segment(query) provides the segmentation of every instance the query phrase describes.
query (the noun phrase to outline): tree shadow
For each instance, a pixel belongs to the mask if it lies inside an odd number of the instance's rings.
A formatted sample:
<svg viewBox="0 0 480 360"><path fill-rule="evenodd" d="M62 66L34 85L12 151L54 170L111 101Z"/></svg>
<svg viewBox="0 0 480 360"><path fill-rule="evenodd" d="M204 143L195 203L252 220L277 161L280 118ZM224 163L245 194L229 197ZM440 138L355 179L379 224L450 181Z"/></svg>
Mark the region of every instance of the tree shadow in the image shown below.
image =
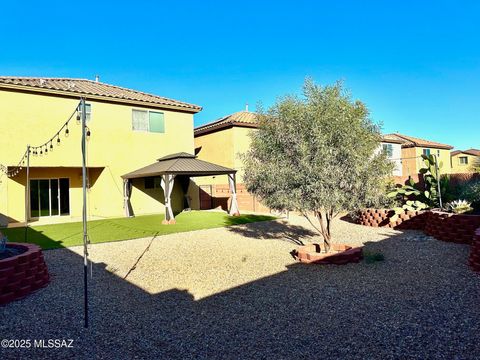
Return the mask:
<svg viewBox="0 0 480 360"><path fill-rule="evenodd" d="M477 304L480 293L480 279L470 272L465 264L469 246L440 242L414 231L406 231L377 242L366 242L364 251L384 253L385 260L374 264L312 265L289 263L283 271L245 283L197 300L187 289L175 288L152 294L103 262L94 263L90 282L91 328L83 330L83 259L69 248L44 252L52 279L50 286L22 300L12 303L1 309L0 332L13 339L74 339L74 348L44 349L39 348L17 349L2 349L2 358L64 358L87 359L96 358L193 359L314 358L343 359L366 358L470 358L479 352L480 315ZM312 235L286 223L274 221L234 227L228 230L250 238L279 239L288 234L296 239ZM156 260L157 264L182 259L180 249ZM162 282L169 277L168 270L153 275L149 281ZM217 274L211 281L228 281ZM253 272L258 265L247 261L244 266L251 266ZM185 263L182 271L196 272ZM278 254L265 253L265 261ZM225 259L225 266L229 267L229 260ZM232 268L233 273L242 269Z"/></svg>
<svg viewBox="0 0 480 360"><path fill-rule="evenodd" d="M228 225L236 225L245 224L242 226L235 226L226 228L230 231L248 238L258 239L287 241L297 245L304 245L304 241L309 241L313 238L319 236L319 234L302 226L294 225L283 220L271 221L266 221L275 219L274 217L263 215L241 215L247 219L240 219L240 217L229 217L228 221ZM248 224L246 220L251 220ZM254 220L258 222L251 222Z"/></svg>

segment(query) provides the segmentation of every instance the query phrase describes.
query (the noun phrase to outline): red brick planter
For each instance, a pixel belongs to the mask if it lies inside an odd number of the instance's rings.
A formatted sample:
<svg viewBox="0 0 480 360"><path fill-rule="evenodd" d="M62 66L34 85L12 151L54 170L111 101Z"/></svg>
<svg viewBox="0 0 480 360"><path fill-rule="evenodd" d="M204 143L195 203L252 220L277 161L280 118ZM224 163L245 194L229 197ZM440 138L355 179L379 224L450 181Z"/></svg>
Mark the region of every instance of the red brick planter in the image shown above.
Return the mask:
<svg viewBox="0 0 480 360"><path fill-rule="evenodd" d="M480 228L476 230L472 243L469 259L469 264L472 270L479 272L480 272Z"/></svg>
<svg viewBox="0 0 480 360"><path fill-rule="evenodd" d="M49 282L49 276L47 267L45 263L41 249L39 246L32 244L8 243L8 246L27 250L19 255L0 260L0 305L6 304L14 300L20 299L26 296L32 292L46 286Z"/></svg>
<svg viewBox="0 0 480 360"><path fill-rule="evenodd" d="M352 262L357 263L363 258L362 248L353 248L347 245L335 244L331 245L331 252L325 253L320 252L321 248L320 244L309 244L311 245L301 246L297 251L296 256L299 261L303 263L328 264L333 264L340 265Z"/></svg>
<svg viewBox="0 0 480 360"><path fill-rule="evenodd" d="M397 222L391 223L389 219L393 214L393 211L381 209L366 209L360 212L357 222L362 225L375 227L384 226L392 227L396 229L409 229L422 230L427 234L443 241L465 244L471 244L471 250L469 259L469 263L472 269L476 271L480 271L480 215L472 215L456 214L439 211L409 212L402 214Z"/></svg>

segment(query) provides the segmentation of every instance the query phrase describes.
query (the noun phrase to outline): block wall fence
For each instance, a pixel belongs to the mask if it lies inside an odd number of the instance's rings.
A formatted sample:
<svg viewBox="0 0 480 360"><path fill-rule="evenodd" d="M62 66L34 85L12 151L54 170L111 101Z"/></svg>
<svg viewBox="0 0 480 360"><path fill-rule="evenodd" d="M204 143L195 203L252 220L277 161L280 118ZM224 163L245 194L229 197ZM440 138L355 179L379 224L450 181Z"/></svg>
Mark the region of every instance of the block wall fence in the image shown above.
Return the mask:
<svg viewBox="0 0 480 360"><path fill-rule="evenodd" d="M463 244L467 244L471 245L471 250L469 259L469 263L472 269L476 271L480 271L480 215L473 215L455 214L438 211L408 211L400 215L397 221L390 223L390 218L394 214L393 210L383 209L365 209L359 212L357 219L357 223L365 226L378 227L388 227L400 230L421 230L439 240Z"/></svg>

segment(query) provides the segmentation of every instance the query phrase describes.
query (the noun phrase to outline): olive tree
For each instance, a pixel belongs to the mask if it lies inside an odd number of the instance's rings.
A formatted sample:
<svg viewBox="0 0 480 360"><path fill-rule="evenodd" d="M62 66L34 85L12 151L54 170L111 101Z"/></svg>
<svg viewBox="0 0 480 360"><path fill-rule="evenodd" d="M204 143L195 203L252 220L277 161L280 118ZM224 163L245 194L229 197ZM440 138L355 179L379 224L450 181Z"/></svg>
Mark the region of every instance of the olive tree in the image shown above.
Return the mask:
<svg viewBox="0 0 480 360"><path fill-rule="evenodd" d="M323 87L308 80L304 83L303 96L286 96L280 99L267 110L260 110L258 116L259 126L258 131L251 132L251 146L249 151L243 155L245 172L244 181L248 191L256 195L270 208L280 210L294 210L301 213L323 237L325 252L330 250L332 220L342 212L356 210L363 207L377 205L384 193L382 188L393 166L380 149L381 136L378 125L371 121L367 107L360 101L353 101L341 82Z"/></svg>

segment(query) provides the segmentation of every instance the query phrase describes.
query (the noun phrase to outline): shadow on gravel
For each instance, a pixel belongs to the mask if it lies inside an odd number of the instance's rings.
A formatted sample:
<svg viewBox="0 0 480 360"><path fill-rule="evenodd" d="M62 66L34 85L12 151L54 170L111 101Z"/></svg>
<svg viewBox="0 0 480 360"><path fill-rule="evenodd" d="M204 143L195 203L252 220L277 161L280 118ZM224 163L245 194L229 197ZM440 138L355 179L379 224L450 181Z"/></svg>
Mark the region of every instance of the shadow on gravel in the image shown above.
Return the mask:
<svg viewBox="0 0 480 360"><path fill-rule="evenodd" d="M291 242L296 245L303 245L302 237L305 240L314 237L318 237L319 234L304 227L290 224L286 221L277 220L279 221L270 221L245 224L245 226L237 227L232 227L226 228L231 232L242 235L242 236L255 239L279 240Z"/></svg>
<svg viewBox="0 0 480 360"><path fill-rule="evenodd" d="M10 304L0 310L0 333L12 339L74 339L74 349L1 349L1 359L32 358L71 359L265 359L322 358L326 359L445 358L471 359L480 353L480 313L477 308L480 295L480 279L469 271L466 265L468 246L445 243L427 238L416 238L417 232L404 232L377 243L366 243L365 251L384 253L385 261L372 264L360 263L341 266L327 266L291 264L283 272L242 285L197 301L186 290L176 289L156 294L151 294L106 270L103 263L93 264L93 278L90 289L91 309L91 327L87 330L82 328L83 291L82 284L82 258L67 249L49 251L47 259L53 282L46 288L21 301ZM277 232L297 231L281 223L268 222L269 230L246 229L240 234L251 237L278 238Z"/></svg>

